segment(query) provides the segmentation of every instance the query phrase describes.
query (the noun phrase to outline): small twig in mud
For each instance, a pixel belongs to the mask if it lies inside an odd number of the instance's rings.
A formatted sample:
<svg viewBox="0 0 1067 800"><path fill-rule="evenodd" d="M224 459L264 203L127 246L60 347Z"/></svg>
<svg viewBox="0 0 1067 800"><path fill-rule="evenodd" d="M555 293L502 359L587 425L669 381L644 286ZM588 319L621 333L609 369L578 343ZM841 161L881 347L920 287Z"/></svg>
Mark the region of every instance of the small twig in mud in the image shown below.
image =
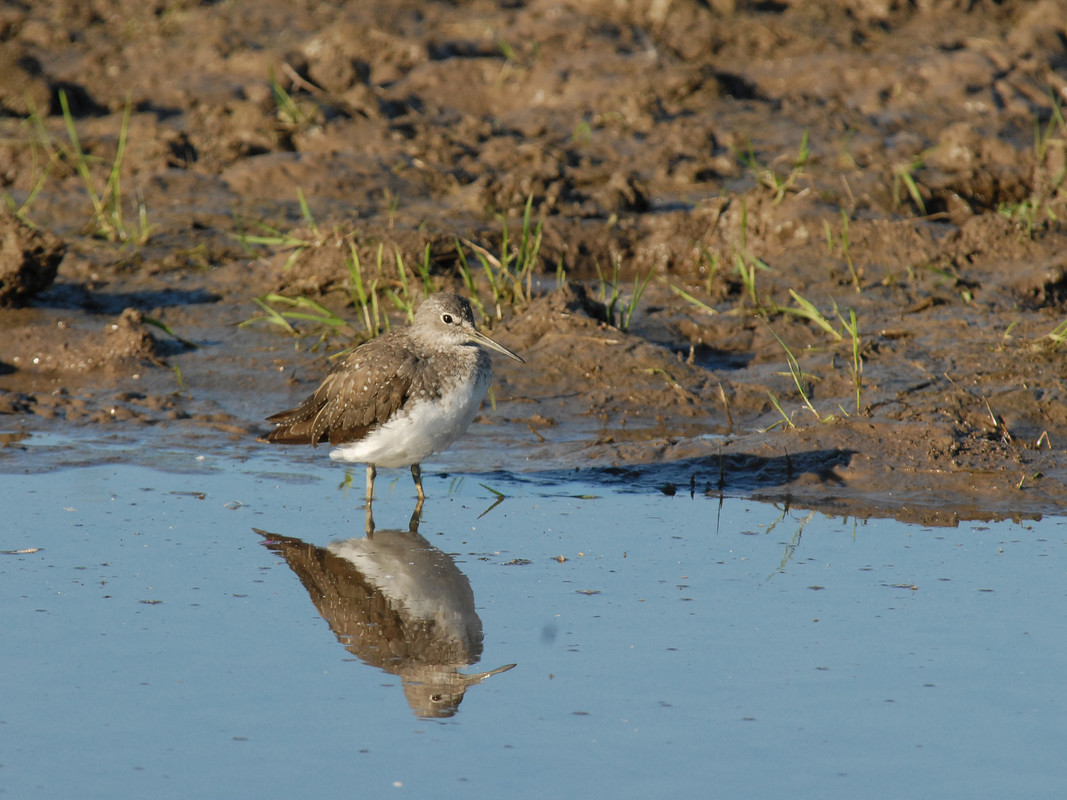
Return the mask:
<svg viewBox="0 0 1067 800"><path fill-rule="evenodd" d="M1041 472L1037 472L1031 475L1024 474L1016 485L1016 489L1022 490L1026 481L1028 480L1035 481L1045 476Z"/></svg>
<svg viewBox="0 0 1067 800"><path fill-rule="evenodd" d="M728 399L721 381L719 383L719 391L725 410L728 422L728 433L732 433L734 428L734 423Z"/></svg>
<svg viewBox="0 0 1067 800"><path fill-rule="evenodd" d="M994 429L1001 437L1002 441L1006 444L1011 444L1013 440L1011 435L1004 424L1002 420L997 418L990 406L988 400L983 399L984 404L992 422Z"/></svg>
<svg viewBox="0 0 1067 800"><path fill-rule="evenodd" d="M641 372L652 375L658 374L662 375L670 386L685 396L689 394L674 378L669 372L661 368L645 368L640 370Z"/></svg>

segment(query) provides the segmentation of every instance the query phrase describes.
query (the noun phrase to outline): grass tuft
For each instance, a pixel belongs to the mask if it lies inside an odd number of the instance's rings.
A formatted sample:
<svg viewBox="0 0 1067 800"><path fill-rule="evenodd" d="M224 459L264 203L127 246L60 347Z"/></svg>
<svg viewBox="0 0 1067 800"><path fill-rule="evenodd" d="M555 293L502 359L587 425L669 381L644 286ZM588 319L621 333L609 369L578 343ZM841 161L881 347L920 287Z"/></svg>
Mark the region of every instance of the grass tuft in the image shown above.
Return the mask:
<svg viewBox="0 0 1067 800"><path fill-rule="evenodd" d="M483 316L489 316L479 298L476 273L472 268L465 247L475 253L482 268L482 274L488 286L496 319L502 319L504 306L521 307L529 303L532 298L532 276L540 261L543 222L539 220L535 225L532 220L532 193L526 200L518 241L512 243L506 221L502 219L502 237L499 257L493 254L483 247L467 239L457 238L456 245L461 277L475 304Z"/></svg>

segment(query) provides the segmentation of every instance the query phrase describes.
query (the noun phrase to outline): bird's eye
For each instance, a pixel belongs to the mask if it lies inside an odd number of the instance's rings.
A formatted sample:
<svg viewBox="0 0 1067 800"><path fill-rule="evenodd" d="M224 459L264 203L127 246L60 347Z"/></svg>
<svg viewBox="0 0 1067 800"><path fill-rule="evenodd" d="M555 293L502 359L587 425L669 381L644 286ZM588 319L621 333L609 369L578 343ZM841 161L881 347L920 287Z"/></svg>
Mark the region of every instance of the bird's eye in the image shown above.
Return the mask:
<svg viewBox="0 0 1067 800"><path fill-rule="evenodd" d="M443 322L449 325L453 324L453 318L451 314L446 313L441 316Z"/></svg>

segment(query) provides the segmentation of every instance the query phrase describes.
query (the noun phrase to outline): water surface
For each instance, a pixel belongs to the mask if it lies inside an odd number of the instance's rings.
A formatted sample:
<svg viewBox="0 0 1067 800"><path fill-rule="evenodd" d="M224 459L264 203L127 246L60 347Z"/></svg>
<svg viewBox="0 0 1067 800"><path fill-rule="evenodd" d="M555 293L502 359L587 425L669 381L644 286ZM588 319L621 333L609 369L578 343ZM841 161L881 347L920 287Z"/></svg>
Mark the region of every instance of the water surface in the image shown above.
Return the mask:
<svg viewBox="0 0 1067 800"><path fill-rule="evenodd" d="M888 520L844 519L741 500L625 492L577 477L566 483L477 475L442 477L434 464L426 467L427 500L417 536L408 529L414 494L406 470L380 472L373 538L365 537L361 471L347 487L343 471L325 459L213 442L130 450L95 442L96 463L49 472L19 472L47 447L83 452L89 443L31 436L23 453L5 452L0 480L7 516L0 542L0 554L0 589L6 640L0 659L6 689L0 711L0 794L11 797L410 796L418 797L671 796L838 796L1053 796L1065 786L1062 752L1067 730L1063 685L1067 519L923 528ZM478 683L463 677L515 665Z"/></svg>

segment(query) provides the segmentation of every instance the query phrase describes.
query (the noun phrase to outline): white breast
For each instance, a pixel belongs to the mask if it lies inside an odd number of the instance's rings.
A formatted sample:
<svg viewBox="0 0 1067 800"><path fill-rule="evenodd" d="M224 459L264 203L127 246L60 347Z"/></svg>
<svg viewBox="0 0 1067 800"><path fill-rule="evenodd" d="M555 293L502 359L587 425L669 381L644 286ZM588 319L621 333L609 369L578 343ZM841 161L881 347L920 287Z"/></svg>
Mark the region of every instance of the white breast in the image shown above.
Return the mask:
<svg viewBox="0 0 1067 800"><path fill-rule="evenodd" d="M394 468L420 463L432 454L448 447L467 429L478 411L488 389L490 374L479 372L474 381L459 383L434 400L413 401L393 415L388 421L359 441L342 445L331 451L330 457L336 461L370 464L385 468Z"/></svg>

